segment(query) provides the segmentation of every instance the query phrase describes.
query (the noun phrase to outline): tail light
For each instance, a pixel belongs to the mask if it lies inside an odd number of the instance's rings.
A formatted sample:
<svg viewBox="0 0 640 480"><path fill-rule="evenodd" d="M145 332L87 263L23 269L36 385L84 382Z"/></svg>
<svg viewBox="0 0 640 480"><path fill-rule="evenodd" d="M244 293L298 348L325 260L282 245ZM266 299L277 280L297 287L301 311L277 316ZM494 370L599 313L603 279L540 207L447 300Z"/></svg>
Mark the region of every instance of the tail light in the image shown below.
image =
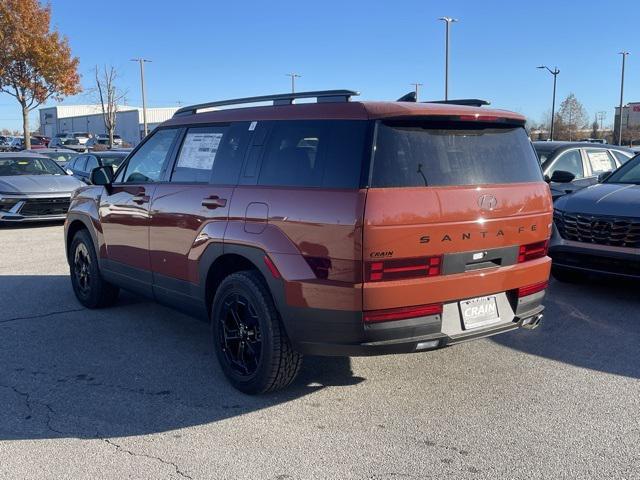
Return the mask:
<svg viewBox="0 0 640 480"><path fill-rule="evenodd" d="M519 249L518 259L518 263L521 263L532 260L545 257L547 254L549 242L548 239L544 241L538 242L520 246Z"/></svg>
<svg viewBox="0 0 640 480"><path fill-rule="evenodd" d="M365 323L373 323L390 321L442 314L443 308L443 304L430 304L428 305L406 307L378 310L364 311L363 319Z"/></svg>
<svg viewBox="0 0 640 480"><path fill-rule="evenodd" d="M518 288L518 298L526 297L527 296L540 292L544 290L548 287L548 281L543 281L545 282L541 282L523 287Z"/></svg>
<svg viewBox="0 0 640 480"><path fill-rule="evenodd" d="M441 274L442 256L432 256L430 257L424 257L404 259L399 259L369 262L367 265L366 281L372 282L436 276Z"/></svg>

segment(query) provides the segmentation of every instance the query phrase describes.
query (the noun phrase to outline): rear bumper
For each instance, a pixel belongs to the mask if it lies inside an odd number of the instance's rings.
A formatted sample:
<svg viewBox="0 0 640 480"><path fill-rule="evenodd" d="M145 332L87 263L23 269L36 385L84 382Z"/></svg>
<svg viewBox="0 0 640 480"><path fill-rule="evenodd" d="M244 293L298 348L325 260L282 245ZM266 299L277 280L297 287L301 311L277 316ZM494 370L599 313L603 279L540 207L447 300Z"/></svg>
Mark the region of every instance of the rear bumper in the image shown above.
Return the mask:
<svg viewBox="0 0 640 480"><path fill-rule="evenodd" d="M298 351L305 354L331 356L365 356L420 352L510 331L528 324L530 328L538 323L544 309L542 303L545 293L544 291L520 299L516 298L515 291L497 294L501 321L486 327L469 330L465 330L459 312L458 301L445 304L443 314L371 324L365 324L362 320L362 312L331 311L316 309L296 309L288 312L284 320L290 337Z"/></svg>
<svg viewBox="0 0 640 480"><path fill-rule="evenodd" d="M625 278L640 278L640 249L604 246L564 240L555 233L549 249L549 255L552 259L554 268L584 272L586 274L593 274Z"/></svg>

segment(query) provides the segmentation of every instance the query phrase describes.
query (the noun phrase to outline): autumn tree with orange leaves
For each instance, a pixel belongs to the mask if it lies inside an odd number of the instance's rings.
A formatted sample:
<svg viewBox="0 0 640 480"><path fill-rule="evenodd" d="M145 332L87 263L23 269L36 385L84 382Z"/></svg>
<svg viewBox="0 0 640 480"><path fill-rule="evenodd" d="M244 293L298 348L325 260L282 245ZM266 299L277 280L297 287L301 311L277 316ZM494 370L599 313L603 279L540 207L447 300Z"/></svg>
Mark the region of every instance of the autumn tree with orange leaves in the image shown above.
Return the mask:
<svg viewBox="0 0 640 480"><path fill-rule="evenodd" d="M73 95L81 91L79 75L77 71L79 60L72 56L67 39L56 31L50 31L51 9L49 5L41 5L38 0L0 0L0 91L16 98L22 109L24 140L26 149L30 149L29 113L50 98L61 100L64 96Z"/></svg>

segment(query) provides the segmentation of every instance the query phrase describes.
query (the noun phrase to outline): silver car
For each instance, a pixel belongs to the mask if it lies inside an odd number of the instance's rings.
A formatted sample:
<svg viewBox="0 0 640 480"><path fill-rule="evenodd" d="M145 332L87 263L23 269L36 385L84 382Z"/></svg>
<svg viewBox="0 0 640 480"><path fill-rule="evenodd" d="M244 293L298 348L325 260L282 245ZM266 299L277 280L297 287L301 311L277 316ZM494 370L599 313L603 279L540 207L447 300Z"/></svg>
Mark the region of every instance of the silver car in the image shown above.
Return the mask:
<svg viewBox="0 0 640 480"><path fill-rule="evenodd" d="M0 223L10 223L61 220L65 218L69 205L72 193L79 187L84 185L81 181L69 175L54 161L46 156L25 152L16 153L0 153Z"/></svg>

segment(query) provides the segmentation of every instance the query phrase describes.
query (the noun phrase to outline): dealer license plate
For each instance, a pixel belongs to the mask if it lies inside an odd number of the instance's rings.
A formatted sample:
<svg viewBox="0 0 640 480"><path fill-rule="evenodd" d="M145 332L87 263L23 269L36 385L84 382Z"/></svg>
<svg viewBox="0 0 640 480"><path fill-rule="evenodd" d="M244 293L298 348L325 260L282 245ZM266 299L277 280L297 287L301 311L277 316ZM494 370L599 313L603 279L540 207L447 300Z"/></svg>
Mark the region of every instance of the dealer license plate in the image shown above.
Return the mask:
<svg viewBox="0 0 640 480"><path fill-rule="evenodd" d="M495 296L485 296L459 302L465 329L472 329L492 324L500 321L496 298Z"/></svg>

